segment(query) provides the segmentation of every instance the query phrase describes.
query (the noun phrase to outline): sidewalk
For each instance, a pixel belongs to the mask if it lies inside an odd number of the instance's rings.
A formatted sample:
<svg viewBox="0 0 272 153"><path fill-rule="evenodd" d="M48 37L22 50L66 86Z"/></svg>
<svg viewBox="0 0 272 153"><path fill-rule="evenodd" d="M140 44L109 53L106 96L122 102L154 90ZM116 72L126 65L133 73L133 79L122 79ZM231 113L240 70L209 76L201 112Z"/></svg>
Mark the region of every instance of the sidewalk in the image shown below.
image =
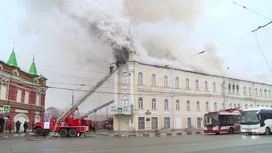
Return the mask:
<svg viewBox="0 0 272 153"><path fill-rule="evenodd" d="M34 135L34 133L32 132L22 133L24 132L19 132L18 134L13 132L14 133L0 133L0 139L16 138L21 137L29 137Z"/></svg>

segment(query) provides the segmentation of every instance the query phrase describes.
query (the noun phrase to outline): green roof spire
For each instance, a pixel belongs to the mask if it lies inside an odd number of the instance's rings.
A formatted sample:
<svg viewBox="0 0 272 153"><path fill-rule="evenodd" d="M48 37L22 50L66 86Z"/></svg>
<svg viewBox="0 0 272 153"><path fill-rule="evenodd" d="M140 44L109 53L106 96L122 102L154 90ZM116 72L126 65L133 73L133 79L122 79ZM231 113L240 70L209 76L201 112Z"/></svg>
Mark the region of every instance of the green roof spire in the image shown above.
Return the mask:
<svg viewBox="0 0 272 153"><path fill-rule="evenodd" d="M33 56L33 61L30 68L29 73L31 75L37 75L37 72L35 64L34 58Z"/></svg>
<svg viewBox="0 0 272 153"><path fill-rule="evenodd" d="M16 56L14 51L14 47L13 45L13 50L10 56L7 64L10 66L14 66L17 67L17 63Z"/></svg>

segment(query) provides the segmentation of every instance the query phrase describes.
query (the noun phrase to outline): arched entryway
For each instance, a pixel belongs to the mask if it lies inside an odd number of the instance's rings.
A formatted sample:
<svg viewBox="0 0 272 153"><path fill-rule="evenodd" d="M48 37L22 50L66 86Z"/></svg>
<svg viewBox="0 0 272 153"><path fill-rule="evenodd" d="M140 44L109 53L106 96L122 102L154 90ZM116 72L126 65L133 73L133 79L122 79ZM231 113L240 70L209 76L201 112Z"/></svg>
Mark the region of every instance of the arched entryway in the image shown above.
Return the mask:
<svg viewBox="0 0 272 153"><path fill-rule="evenodd" d="M18 120L22 123L21 124L19 132L23 132L24 130L23 125L25 121L29 122L29 118L24 114L18 114L14 117L13 122L14 122L14 126L13 126L15 131L16 127L15 129L16 125L15 125Z"/></svg>

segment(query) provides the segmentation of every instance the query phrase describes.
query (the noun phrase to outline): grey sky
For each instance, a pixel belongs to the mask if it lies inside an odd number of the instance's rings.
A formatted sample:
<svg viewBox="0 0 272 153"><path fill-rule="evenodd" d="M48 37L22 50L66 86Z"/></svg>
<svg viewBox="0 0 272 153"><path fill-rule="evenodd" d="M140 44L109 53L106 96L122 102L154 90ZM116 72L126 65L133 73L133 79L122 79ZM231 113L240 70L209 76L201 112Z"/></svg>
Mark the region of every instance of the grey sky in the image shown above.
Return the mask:
<svg viewBox="0 0 272 153"><path fill-rule="evenodd" d="M93 84L93 80L99 79L108 72L108 64L112 61L110 52L105 47L86 27L86 22L81 23L83 15L79 15L79 17L74 19L71 13L76 16L80 12L80 8L71 8L68 4L59 10L58 4L52 4L48 1L43 3L33 4L32 0L17 1L15 0L0 0L0 60L7 61L12 50L13 44L16 41L15 50L18 64L21 69L28 71L34 54L38 72L48 78L48 86L52 86L75 89L79 88L78 84L85 84L88 86L80 89L86 89ZM237 37L247 33L258 27L267 23L272 20L272 12L270 6L272 6L272 1L268 0L241 0L236 2L269 18L269 19L264 18L234 4L228 0L215 0L193 1L197 3L192 9L187 10L186 5L190 8L191 4L189 1L181 0L180 3L184 4L184 12L180 12L186 17L179 19L168 19L168 16L163 13L167 8L167 6L160 8L162 18L157 19L155 15L152 22L145 20L137 10L136 4L130 1L129 4L135 14L138 24L131 28L135 42L146 41L152 37L161 38L165 37L166 41L162 39L158 39L159 42L164 42L169 50L174 50L172 55L179 55L178 59L184 59L196 53L209 48L207 44L211 44L216 47L215 57L208 51L204 56L200 55L196 58L189 58L181 63L181 68L196 63L197 67L204 62L203 58L209 56L208 60L215 59L223 59L221 70L215 74L221 75L227 67L231 67L226 75L230 77L241 78L272 84L272 73L264 59L257 45L255 33L250 33L238 38ZM112 12L117 21L128 23L131 17L130 15L123 16L125 9L122 0L112 2L104 0L97 3L93 0L92 3L83 8L90 12L97 10L90 7L97 7L99 11ZM263 29L258 30L257 36L261 49L271 67L272 65L272 23ZM71 103L71 91L52 89L48 89L46 100L46 106L64 107ZM114 98L112 94L94 94L83 107L88 111L90 107L98 106L101 98L102 103ZM204 68L211 69L204 72L214 73L215 61ZM107 82L106 86L100 89L100 91L111 91L112 82ZM145 46L147 50L151 48L161 50L154 42L155 46ZM74 93L76 97L83 93L78 91ZM62 11L68 11L64 16ZM155 54L149 50L149 55ZM164 2L160 1L163 7ZM184 50L179 53L179 49ZM161 51L169 51L165 49ZM202 61L199 63L194 61Z"/></svg>

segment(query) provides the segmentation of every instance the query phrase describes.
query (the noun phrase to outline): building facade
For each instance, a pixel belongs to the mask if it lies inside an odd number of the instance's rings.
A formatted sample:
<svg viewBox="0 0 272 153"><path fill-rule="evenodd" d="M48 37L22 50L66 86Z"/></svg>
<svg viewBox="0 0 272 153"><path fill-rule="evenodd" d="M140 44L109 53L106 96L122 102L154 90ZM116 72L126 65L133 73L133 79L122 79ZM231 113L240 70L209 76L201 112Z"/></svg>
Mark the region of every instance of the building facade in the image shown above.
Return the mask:
<svg viewBox="0 0 272 153"><path fill-rule="evenodd" d="M115 103L112 109L112 113L114 116L114 131L143 131L169 129L203 128L202 121L204 114L210 111L217 111L221 109L225 109L239 107L242 109L253 107L272 107L272 85L244 80L195 72L172 68L165 66L159 66L146 64L133 61L129 61L126 65L122 66L119 71L115 74ZM119 106L123 106L124 110L121 114L115 109Z"/></svg>
<svg viewBox="0 0 272 153"><path fill-rule="evenodd" d="M13 131L15 126L15 122L19 120L22 124L21 125L20 131L23 131L23 123L27 120L29 129L32 129L32 125L33 121L36 122L44 119L45 103L45 97L47 88L46 85L46 79L43 75L39 75L38 76L34 60L34 58L29 71L29 72L22 71L17 64L16 56L13 50L7 63L0 61L0 114L1 114L0 118L5 121L1 125L1 133L4 129L8 130L11 125ZM3 105L10 105L10 112L7 113L3 112Z"/></svg>

